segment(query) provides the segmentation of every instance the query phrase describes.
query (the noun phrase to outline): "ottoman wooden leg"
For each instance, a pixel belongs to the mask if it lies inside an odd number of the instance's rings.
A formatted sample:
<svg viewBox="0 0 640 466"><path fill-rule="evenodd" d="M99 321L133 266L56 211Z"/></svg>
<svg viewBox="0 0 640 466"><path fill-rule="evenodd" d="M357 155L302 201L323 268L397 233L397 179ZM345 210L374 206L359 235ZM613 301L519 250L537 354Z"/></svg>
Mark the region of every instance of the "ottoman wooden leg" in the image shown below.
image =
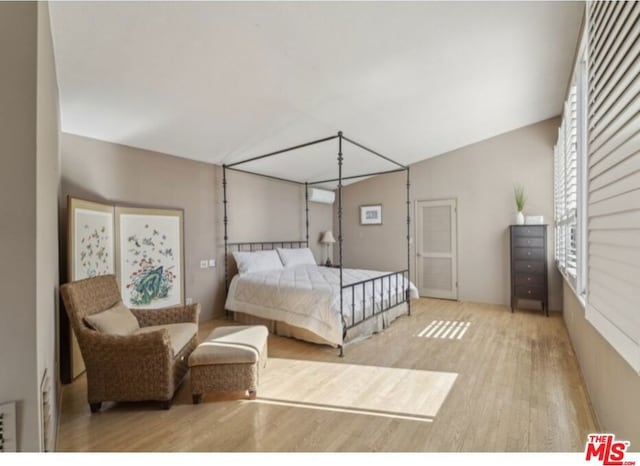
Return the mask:
<svg viewBox="0 0 640 466"><path fill-rule="evenodd" d="M249 390L249 399L251 400L255 400L257 396L257 391L255 390Z"/></svg>
<svg viewBox="0 0 640 466"><path fill-rule="evenodd" d="M192 397L193 404L198 404L202 401L203 395L201 394L193 394Z"/></svg>

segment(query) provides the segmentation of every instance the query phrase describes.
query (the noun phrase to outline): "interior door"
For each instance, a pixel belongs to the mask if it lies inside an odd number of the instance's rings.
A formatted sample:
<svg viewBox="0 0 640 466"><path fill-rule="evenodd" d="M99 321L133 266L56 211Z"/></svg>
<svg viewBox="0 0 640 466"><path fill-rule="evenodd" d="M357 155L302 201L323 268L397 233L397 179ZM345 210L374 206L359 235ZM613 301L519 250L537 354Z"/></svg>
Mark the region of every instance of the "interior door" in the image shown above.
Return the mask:
<svg viewBox="0 0 640 466"><path fill-rule="evenodd" d="M420 296L449 299L458 299L457 268L457 211L455 199L417 201L417 234L416 249L417 279Z"/></svg>

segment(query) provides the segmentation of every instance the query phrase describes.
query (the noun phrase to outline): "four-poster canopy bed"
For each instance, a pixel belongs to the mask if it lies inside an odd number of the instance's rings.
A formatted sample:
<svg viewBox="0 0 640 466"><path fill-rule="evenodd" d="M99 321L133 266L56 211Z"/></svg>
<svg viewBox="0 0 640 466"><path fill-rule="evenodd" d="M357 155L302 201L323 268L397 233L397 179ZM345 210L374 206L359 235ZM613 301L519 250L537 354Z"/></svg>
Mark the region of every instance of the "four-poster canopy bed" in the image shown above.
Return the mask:
<svg viewBox="0 0 640 466"><path fill-rule="evenodd" d="M411 315L411 298L419 295L410 280L410 173L409 168L339 133L335 135L224 165L222 173L226 309L253 322L270 321L277 323L280 334L318 343L326 343L340 347L340 357L344 352L344 344L350 330L354 337L369 335L387 326L390 321L403 314ZM406 172L406 235L407 269L389 273L343 268L343 181L402 171ZM306 240L241 242L231 243L228 237L228 178L226 173L231 170L304 186ZM238 168L256 161L330 141L338 139L337 156L338 178L299 181ZM310 262L303 248L309 248L309 187L337 182L338 264L332 268L317 266L312 256ZM343 176L343 145L344 141L393 165L394 169ZM229 280L229 253L234 254L240 273ZM279 259L297 266L280 266ZM246 264L257 264L254 269L247 268Z"/></svg>

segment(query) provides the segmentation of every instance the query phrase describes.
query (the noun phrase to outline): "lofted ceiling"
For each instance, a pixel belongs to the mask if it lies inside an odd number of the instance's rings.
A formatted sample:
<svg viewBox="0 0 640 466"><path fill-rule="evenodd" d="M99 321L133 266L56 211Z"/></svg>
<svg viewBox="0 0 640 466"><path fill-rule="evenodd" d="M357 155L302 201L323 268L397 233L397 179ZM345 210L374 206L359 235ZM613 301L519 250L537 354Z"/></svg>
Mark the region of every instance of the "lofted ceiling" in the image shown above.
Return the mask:
<svg viewBox="0 0 640 466"><path fill-rule="evenodd" d="M568 82L584 7L582 2L52 2L50 6L60 93L62 131L216 164L231 162L344 131L346 135L406 165L560 114ZM336 140L297 153L275 157L245 168L284 177L309 180L336 176ZM350 146L345 148L345 175L393 167Z"/></svg>

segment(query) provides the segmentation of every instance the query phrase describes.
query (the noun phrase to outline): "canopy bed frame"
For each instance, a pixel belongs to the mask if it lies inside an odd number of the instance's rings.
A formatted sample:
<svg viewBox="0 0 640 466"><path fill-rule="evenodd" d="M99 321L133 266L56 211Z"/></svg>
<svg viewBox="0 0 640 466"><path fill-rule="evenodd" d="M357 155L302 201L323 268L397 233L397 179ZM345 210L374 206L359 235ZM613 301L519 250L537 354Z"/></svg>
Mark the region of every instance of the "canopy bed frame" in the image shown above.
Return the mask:
<svg viewBox="0 0 640 466"><path fill-rule="evenodd" d="M339 268L340 302L340 316L342 323L344 340L348 331L366 321L405 303L407 307L407 314L411 316L410 283L410 230L411 226L410 205L410 168L345 136L340 130L337 134L250 158L223 165L222 181L223 189L225 292L229 293L229 253L233 251L257 251L282 247L298 248L309 247L309 187L337 182L337 195L338 239L339 261L336 267ZM402 270L351 283L345 284L343 270L343 181L404 171L406 174L406 236L407 268ZM234 171L259 176L278 181L304 186L305 192L305 223L306 233L305 240L246 242L229 242L228 234L229 214L227 191L228 182L227 171ZM239 168L242 165L307 147L332 141L337 139L337 162L338 178L310 181L301 181L283 178ZM345 141L393 165L394 169L343 176L343 145ZM351 319L348 323L345 315L345 294L351 296ZM367 315L365 287L370 287L373 291L370 311ZM356 287L362 287L362 303L356 301ZM379 302L375 301L376 297L376 282L378 287L378 295L384 293ZM357 316L355 310L358 305L362 305L362 313ZM340 356L344 356L344 344L339 345ZM398 290L398 286L406 286L407 288ZM395 294L390 290L395 286ZM403 285L399 285L401 277ZM396 285L391 285L393 279Z"/></svg>

